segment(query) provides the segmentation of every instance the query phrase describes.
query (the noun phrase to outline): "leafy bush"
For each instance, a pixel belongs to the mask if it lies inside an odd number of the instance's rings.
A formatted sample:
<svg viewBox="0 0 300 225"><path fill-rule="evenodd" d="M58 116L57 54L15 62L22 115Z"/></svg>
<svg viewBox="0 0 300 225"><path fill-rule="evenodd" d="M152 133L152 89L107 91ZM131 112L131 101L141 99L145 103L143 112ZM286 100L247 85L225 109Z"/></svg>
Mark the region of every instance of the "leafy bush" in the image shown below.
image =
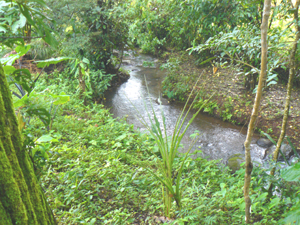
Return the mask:
<svg viewBox="0 0 300 225"><path fill-rule="evenodd" d="M122 49L127 45L128 29L124 12L127 3L122 0L115 1L111 0L106 1L102 0L96 1L85 1L83 2L78 0L72 1L65 0L59 1L56 0L46 1L52 10L52 17L56 20L55 29L58 32L63 43L59 52L59 55L75 57L81 59L84 57L90 61L90 68L94 70L105 69L106 72L111 73L116 72L111 62L112 58L113 49Z"/></svg>
<svg viewBox="0 0 300 225"><path fill-rule="evenodd" d="M241 24L251 23L255 26L260 27L257 22L260 18L260 14L257 9L257 6L253 3L257 3L260 1L243 1L243 2L223 0L207 0L201 1L197 0L185 1L167 1L160 0L150 1L139 0L131 3L131 7L127 9L127 13L131 19L129 34L132 40L144 51L154 54L158 53L167 46L172 46L181 49L185 49L189 47L194 43L199 44L207 40L208 38L217 34L223 30L231 30Z"/></svg>
<svg viewBox="0 0 300 225"><path fill-rule="evenodd" d="M232 32L225 33L221 32L215 36L208 39L205 43L192 48L190 52L195 51L199 53L208 50L216 56L208 60L213 60L214 58L218 58L222 61L230 61L240 66L240 69L245 78L245 85L248 90L253 90L255 86L260 69L260 57L261 51L260 34L260 30L256 28L250 29L247 27L235 28ZM282 37L287 37L289 33L285 30L281 31L273 28L270 32L268 55L269 55L267 77L267 86L277 83L278 79L276 69L281 68L286 68L288 63L288 52L281 49L284 48L288 48L288 44L282 41Z"/></svg>
<svg viewBox="0 0 300 225"><path fill-rule="evenodd" d="M42 87L49 90L53 91L55 93L62 90L66 93L71 93L74 98L85 100L94 101L100 101L104 98L104 94L110 85L112 79L115 75L111 74L107 74L102 70L88 70L87 68L85 75L82 77L85 81L86 90L82 99L82 95L81 90L79 87L79 80L77 76L76 77L73 69L73 73L70 68L66 68L64 71L60 72L56 71L50 75L50 80L48 79L40 81L39 85L39 89Z"/></svg>

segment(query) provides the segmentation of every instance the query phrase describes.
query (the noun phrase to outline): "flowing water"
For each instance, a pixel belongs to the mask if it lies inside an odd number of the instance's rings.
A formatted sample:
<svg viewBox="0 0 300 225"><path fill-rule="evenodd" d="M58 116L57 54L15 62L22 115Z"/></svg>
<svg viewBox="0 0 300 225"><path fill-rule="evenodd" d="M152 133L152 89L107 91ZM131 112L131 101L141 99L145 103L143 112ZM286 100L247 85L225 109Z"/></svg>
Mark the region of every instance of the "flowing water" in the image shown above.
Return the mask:
<svg viewBox="0 0 300 225"><path fill-rule="evenodd" d="M161 97L162 82L166 72L160 70L154 57L147 55L142 55L135 56L131 53L127 53L122 67L130 73L130 79L121 85L110 90L106 95L106 107L110 108L113 115L120 118L127 117L127 122L132 124L141 130L146 130L138 118L147 117L147 112L145 109L145 104L150 111L152 103L156 114L160 114L161 109L166 117L167 134L171 134L177 119L181 112L184 104L176 103L168 103L167 100ZM195 119L189 128L182 142L185 147L180 150L184 152L192 140L189 136L197 129L200 133L200 137L192 151L199 147L204 157L211 159L221 159L224 164L230 155L240 153L244 154L243 146L246 136L246 129L240 126L236 126L205 114L201 112ZM262 155L264 154L264 149L255 144L258 137L254 136L252 141L251 148L252 159L256 161L261 162ZM149 62L153 62L154 66L150 67L143 67L143 61ZM159 96L164 104L160 105L157 100ZM149 90L147 92L146 81ZM188 118L191 118L192 114L191 112ZM140 115L136 112L139 111Z"/></svg>

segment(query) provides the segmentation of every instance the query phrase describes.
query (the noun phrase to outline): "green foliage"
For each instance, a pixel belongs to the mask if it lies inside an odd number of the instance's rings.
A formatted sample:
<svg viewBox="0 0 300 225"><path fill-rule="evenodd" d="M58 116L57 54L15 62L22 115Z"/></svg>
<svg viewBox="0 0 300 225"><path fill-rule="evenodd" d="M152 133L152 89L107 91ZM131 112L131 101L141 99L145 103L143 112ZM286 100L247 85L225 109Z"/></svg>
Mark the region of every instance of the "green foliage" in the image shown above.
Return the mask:
<svg viewBox="0 0 300 225"><path fill-rule="evenodd" d="M203 111L208 113L212 115L215 109L218 109L218 105L217 102L213 101L209 101L209 99L205 99L205 101L203 98L199 97L199 99L195 104L193 108L198 109L203 107L204 110Z"/></svg>
<svg viewBox="0 0 300 225"><path fill-rule="evenodd" d="M286 214L286 218L280 221L281 223L286 225L299 224L300 222L300 206L299 202L295 204L290 211Z"/></svg>
<svg viewBox="0 0 300 225"><path fill-rule="evenodd" d="M227 120L227 121L231 121L231 117L233 116L232 112L233 108L233 105L231 96L229 96L223 103L222 108L218 111L221 111L220 114L224 121Z"/></svg>
<svg viewBox="0 0 300 225"><path fill-rule="evenodd" d="M91 70L89 76L89 82L90 86L93 91L92 96L94 98L102 99L104 98L104 94L111 85L112 78L116 75L112 74L108 74L103 70L99 70L95 71Z"/></svg>
<svg viewBox="0 0 300 225"><path fill-rule="evenodd" d="M34 90L36 82L40 76L40 74L34 81L32 75L28 69L15 69L12 65L14 61L18 59L27 53L30 48L30 44L29 46L17 46L15 50L17 54L13 54L1 61L4 63L4 71L8 79L10 85L15 85L15 86L19 92L19 94L13 91L13 94L19 98L14 103L15 109L20 111L24 118L28 118L27 123L28 124L31 116L36 116L44 123L45 127L49 126L51 121L51 110L52 104L56 105L60 105L65 103L69 100L69 96L62 92L60 95L47 94L41 93L36 93ZM59 61L66 60L66 58L62 58L58 59L51 59L38 63L42 66L48 66L52 64L55 64ZM50 107L50 111L46 110L46 107Z"/></svg>
<svg viewBox="0 0 300 225"><path fill-rule="evenodd" d="M25 43L22 37L19 36L26 36L30 40L32 30L33 28L34 33L40 36L45 42L55 47L59 44L54 37L51 28L46 24L53 22L50 18L44 15L44 10L48 8L43 0L31 0L23 2L5 0L0 2L0 17L2 18L0 21L0 33L5 33L0 38L2 43L8 47L12 48L15 43Z"/></svg>
<svg viewBox="0 0 300 225"><path fill-rule="evenodd" d="M296 194L295 198L297 199L297 203L293 205L292 206L290 210L284 215L286 217L280 221L283 224L298 224L300 221L300 212L299 195L298 197L299 191L294 194ZM300 163L298 162L294 164L283 169L282 169L281 173L281 177L285 180L289 182L294 182L298 185L299 185L299 181L300 177L299 178L300 170Z"/></svg>
<svg viewBox="0 0 300 225"><path fill-rule="evenodd" d="M99 105L93 105L93 107L83 107L73 103L67 104L65 109L67 114L60 113L53 127L62 134L61 139L53 145L49 160L50 167L44 172L43 185L50 199L53 208L61 223L73 224L77 223L88 224L98 223L111 224L129 224L140 219L134 215L138 212L146 215L147 220L154 220L146 214L150 212L155 213L157 198L158 183L142 167L156 164L147 160L154 158L149 153L152 146L147 137L135 132L132 125L128 125L113 119L109 113Z"/></svg>
<svg viewBox="0 0 300 225"><path fill-rule="evenodd" d="M78 72L79 73L78 67L79 63L76 67L76 62L74 61L72 66L73 70L67 68L61 72L56 71L50 75L51 80L45 79L47 80L41 80L39 86L39 90L47 89L48 90L55 94L59 94L61 90L66 93L70 93L75 99L80 99L84 100L85 99L89 101L99 101L103 99L105 91L109 88L112 80L115 75L106 73L102 70L98 70L96 71L87 69L86 67L85 74L83 77L85 84L86 89L83 98L79 86Z"/></svg>
<svg viewBox="0 0 300 225"><path fill-rule="evenodd" d="M161 70L167 70L168 73L171 73L175 71L179 68L180 62L177 58L170 58L172 59L168 59L166 63L162 64L160 67Z"/></svg>
<svg viewBox="0 0 300 225"><path fill-rule="evenodd" d="M154 224L154 215L161 215L163 208L161 197L161 181L146 170L150 170L158 174L158 159L155 152L154 140L147 134L142 134L134 130L132 126L112 118L108 112L99 105L84 106L73 97L58 113L57 118L53 123L54 137L59 142L53 142L50 148L46 147L49 158L42 174L41 181L58 221L64 224L125 224L142 223L146 220ZM175 171L182 170L181 177L182 203L181 211L171 210L175 223L202 224L244 224L243 178L245 170L241 169L233 175L217 161L208 161L198 156L201 152L196 152L193 158L174 157L173 167ZM278 176L275 176L275 188L280 191L282 198L272 197L271 202L266 201L267 190L265 188L270 180L269 171L261 167L254 167L251 192L253 206L254 224L276 224L278 220L284 218L285 213L289 213L290 205L296 204L298 187L284 185ZM179 177L176 172L174 177ZM181 167L184 160L184 166Z"/></svg>
<svg viewBox="0 0 300 225"><path fill-rule="evenodd" d="M146 67L153 67L154 66L154 62L144 61L143 62L143 66Z"/></svg>
<svg viewBox="0 0 300 225"><path fill-rule="evenodd" d="M296 163L291 166L284 168L281 173L281 177L287 181L292 182L292 181L299 182L300 180L300 172L299 174L300 168L300 163L298 163L300 162Z"/></svg>
<svg viewBox="0 0 300 225"><path fill-rule="evenodd" d="M31 58L37 60L43 60L51 58L55 54L55 50L53 47L46 43L40 38L36 38L38 39L33 39L30 43L31 48L29 52L28 52Z"/></svg>
<svg viewBox="0 0 300 225"><path fill-rule="evenodd" d="M185 101L185 97L189 95L187 93L189 90L189 86L188 82L190 81L188 77L184 82L176 82L179 75L175 72L179 69L181 62L176 58L172 58L168 60L167 61L167 62L161 65L160 69L165 70L166 70L168 75L164 80L162 84L163 86L163 94L174 100L176 99L181 101Z"/></svg>
<svg viewBox="0 0 300 225"><path fill-rule="evenodd" d="M54 65L63 61L70 60L74 59L75 58L67 57L59 57L57 58L50 58L45 60L35 61L36 64L37 62L37 67L38 67L42 68L47 67L54 64Z"/></svg>
<svg viewBox="0 0 300 225"><path fill-rule="evenodd" d="M249 27L239 27L228 33L221 32L213 37L209 38L205 43L192 48L190 52L197 51L195 52L201 53L209 50L213 55L217 55L221 62L225 62L229 60L239 65L243 75L245 76L245 86L249 89L253 90L257 82L257 78L260 71L260 56L261 52L260 31L258 28L249 29ZM287 68L288 51L282 50L288 48L288 43L282 41L287 39L289 32L289 30L272 29L270 32L268 55L269 56L268 65L267 78L266 80L267 86L277 83L278 79L276 70L279 68ZM214 57L209 59L210 60L214 59Z"/></svg>
<svg viewBox="0 0 300 225"><path fill-rule="evenodd" d="M243 1L243 4L237 1L219 0L207 0L201 1L197 0L185 1L164 1L160 0L150 1L139 0L131 2L131 7L127 8L127 13L131 19L131 23L129 33L133 41L145 52L156 54L160 53L167 46L173 46L179 49L185 49L189 47L194 43L199 44L223 30L231 29L244 23L250 23L259 27L257 22L260 18L260 14L257 9L256 4L260 1Z"/></svg>
<svg viewBox="0 0 300 225"><path fill-rule="evenodd" d="M52 10L52 15L56 22L55 29L60 35L63 44L59 54L60 55L73 57L81 59L84 57L90 61L90 68L94 70L103 69L110 73L116 72L111 62L112 60L112 54L114 49L122 49L127 43L127 33L128 29L126 21L124 20L125 16L124 11L126 4L124 0L117 1L91 0L82 2L78 0L74 1L62 0L64 1L52 0L47 2Z"/></svg>

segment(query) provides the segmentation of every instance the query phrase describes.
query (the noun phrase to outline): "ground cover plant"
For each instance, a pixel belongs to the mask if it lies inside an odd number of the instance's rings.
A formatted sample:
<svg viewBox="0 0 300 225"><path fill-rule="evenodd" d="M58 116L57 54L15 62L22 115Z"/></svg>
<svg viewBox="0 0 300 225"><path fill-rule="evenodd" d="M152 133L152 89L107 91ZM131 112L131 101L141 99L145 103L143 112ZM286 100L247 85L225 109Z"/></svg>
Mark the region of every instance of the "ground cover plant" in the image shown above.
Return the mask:
<svg viewBox="0 0 300 225"><path fill-rule="evenodd" d="M217 161L208 161L202 158L193 159L188 157L184 163L181 175L181 185L182 191L181 210L172 207L169 220L161 218L164 214L161 185L159 180L148 171L150 170L159 173L154 139L148 134L142 134L124 121L112 118L108 111L100 105L92 104L85 106L82 101L72 97L70 101L63 105L59 110L56 118L52 126L52 137L58 140L52 143L47 152L49 157L46 164L43 168L43 174L40 179L54 213L61 224L154 224L158 224L162 221L168 221L174 224L243 224L244 219L243 184L244 168L233 174ZM266 203L268 192L263 188L268 182L269 177L265 169L257 167L254 172L251 189L253 205L253 223L258 224L276 224L297 200L297 187L288 185L284 187L280 178L276 176L273 180L282 194L281 197L274 196ZM70 91L70 87L61 82L56 82L62 77L56 72L51 79L53 83L39 82L37 86L37 91L44 90L45 84L52 91ZM173 166L175 170L180 168L184 158L176 155ZM31 126L41 127L41 120L35 120ZM44 133L46 129L40 129L36 137ZM172 200L171 204L176 204Z"/></svg>
<svg viewBox="0 0 300 225"><path fill-rule="evenodd" d="M41 180L51 205L60 223L65 224L73 224L77 223L84 224L130 224L134 223L155 224L155 216L163 216L163 204L161 200L161 193L160 182L151 175L146 169L157 169L156 156L151 153L154 144L146 135L142 135L133 130L131 126L110 117L109 113L100 106L94 106L89 109L80 107L71 108L67 109L68 114L59 116L53 126L55 132L59 133L61 138L51 149L48 166ZM182 211L171 211L171 217L178 223L188 222L190 224L241 224L243 220L243 183L242 179L244 171L242 168L237 174L232 175L215 161L210 161L200 158L193 160L189 157L182 172L182 186L184 187L182 195ZM273 224L282 217L282 213L295 201L292 196L287 199L274 197L269 204L263 202L267 193L260 188L263 177L255 176L255 181L253 185L253 210L257 216L257 220L263 219L260 224ZM180 168L182 158L175 158L174 168ZM264 173L263 170L257 172Z"/></svg>

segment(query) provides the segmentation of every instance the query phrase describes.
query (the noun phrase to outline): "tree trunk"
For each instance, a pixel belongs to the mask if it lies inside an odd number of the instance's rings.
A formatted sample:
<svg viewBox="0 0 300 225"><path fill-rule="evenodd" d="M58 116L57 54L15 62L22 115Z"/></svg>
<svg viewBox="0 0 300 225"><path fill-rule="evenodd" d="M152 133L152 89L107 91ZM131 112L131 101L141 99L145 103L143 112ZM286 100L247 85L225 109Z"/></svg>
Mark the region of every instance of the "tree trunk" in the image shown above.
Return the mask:
<svg viewBox="0 0 300 225"><path fill-rule="evenodd" d="M255 122L258 116L259 107L262 95L263 82L266 75L267 65L267 40L268 22L270 14L271 0L265 0L264 7L262 24L261 25L261 69L260 73L258 86L252 112L250 121L248 127L247 135L246 140L244 144L245 148L245 178L244 187L245 209L245 219L246 223L250 223L250 219L251 219L250 215L251 201L249 194L250 185L251 179L251 174L253 166L252 161L251 163L250 145L254 130L255 126Z"/></svg>
<svg viewBox="0 0 300 225"><path fill-rule="evenodd" d="M44 194L36 178L30 158L26 149L23 145L20 132L18 128L18 122L14 111L11 93L1 64L0 62L0 224L8 225L13 224L23 225L30 224L56 224L54 217L50 208L46 201Z"/></svg>
<svg viewBox="0 0 300 225"><path fill-rule="evenodd" d="M286 130L287 121L289 113L290 103L291 94L293 81L293 78L295 74L296 68L296 61L295 57L297 49L297 43L300 37L298 21L299 21L298 15L299 3L300 5L300 0L296 0L295 4L296 5L292 7L295 9L294 14L294 22L296 29L296 34L291 53L289 62L290 66L289 73L289 78L287 88L286 100L283 119L282 123L282 127L280 135L276 148L274 152L273 159L275 161L277 161L280 147L282 143L285 136ZM275 168L273 168L270 175L274 175L275 171Z"/></svg>

